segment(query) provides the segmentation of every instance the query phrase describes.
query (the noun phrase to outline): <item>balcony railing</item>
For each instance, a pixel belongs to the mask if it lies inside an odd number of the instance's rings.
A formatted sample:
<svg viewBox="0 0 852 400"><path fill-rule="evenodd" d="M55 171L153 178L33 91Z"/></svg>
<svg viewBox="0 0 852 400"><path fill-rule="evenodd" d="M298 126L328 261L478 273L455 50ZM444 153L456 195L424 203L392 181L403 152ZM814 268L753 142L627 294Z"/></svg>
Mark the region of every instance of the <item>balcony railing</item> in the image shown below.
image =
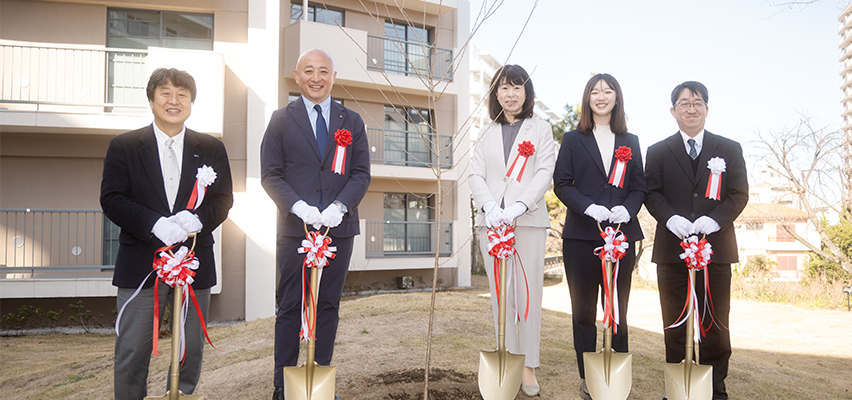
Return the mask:
<svg viewBox="0 0 852 400"><path fill-rule="evenodd" d="M0 102L5 103L35 105L35 111L41 111L44 106L100 107L102 112L145 113L147 108L147 99L144 86L148 78L146 60L148 51L111 49L80 46L51 46L16 42L0 41L0 57L3 73L0 77Z"/></svg>
<svg viewBox="0 0 852 400"><path fill-rule="evenodd" d="M437 248L437 232L438 222L394 221L366 221L366 258L395 257L424 257L434 255ZM441 225L441 242L439 250L442 257L450 256L452 252L452 222L445 222Z"/></svg>
<svg viewBox="0 0 852 400"><path fill-rule="evenodd" d="M451 168L453 163L452 150L453 139L451 135L446 135L430 133L422 133L414 131L407 131L373 128L367 128L368 140L371 148L371 162L392 165L419 167L433 167L438 163L436 153L440 153L441 168ZM432 150L437 148L437 152Z"/></svg>
<svg viewBox="0 0 852 400"><path fill-rule="evenodd" d="M367 67L374 70L382 70L390 74L409 76L424 76L439 80L452 81L453 73L452 67L453 57L453 50L440 48L415 41L408 41L392 39L378 36L368 35L367 44L368 56L370 60Z"/></svg>
<svg viewBox="0 0 852 400"><path fill-rule="evenodd" d="M102 210L16 209L0 209L0 239L3 243L0 247L0 278L28 278L37 273L61 273L104 272L113 270L118 248L118 227L103 216Z"/></svg>

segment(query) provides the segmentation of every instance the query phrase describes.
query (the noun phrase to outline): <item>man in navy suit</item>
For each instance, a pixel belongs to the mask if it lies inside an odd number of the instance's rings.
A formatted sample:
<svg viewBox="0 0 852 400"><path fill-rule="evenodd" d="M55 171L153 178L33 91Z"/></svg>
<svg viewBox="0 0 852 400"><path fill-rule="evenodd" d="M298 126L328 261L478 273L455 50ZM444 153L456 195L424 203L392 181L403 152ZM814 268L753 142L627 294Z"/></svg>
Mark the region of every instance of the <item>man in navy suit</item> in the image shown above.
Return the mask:
<svg viewBox="0 0 852 400"><path fill-rule="evenodd" d="M688 285L688 269L679 256L684 250L679 246L682 238L695 234L700 236L705 235L714 250L708 268L710 293L715 311L714 320L699 346L699 364L713 366L713 400L728 399L725 384L731 352L730 334L728 328L730 306L731 264L738 262L738 249L733 222L746 206L748 199L748 183L742 148L739 143L703 130L708 110L708 92L703 84L689 80L677 86L671 94L672 105L671 112L679 125L679 132L649 147L647 154L646 177L648 192L645 205L657 222L652 261L657 263L658 283L664 327L673 324L679 317L686 301ZM666 329L664 335L667 362L676 364L685 358L685 340L694 340L685 336L685 324L676 328ZM699 304L696 316L703 316L705 329L711 324L710 317L701 312L704 306L704 274L696 273L696 288ZM718 173L719 164L724 166L724 172ZM711 164L716 168L717 174L710 169Z"/></svg>
<svg viewBox="0 0 852 400"><path fill-rule="evenodd" d="M211 288L217 281L214 259L212 231L226 219L233 202L231 175L227 153L222 142L211 136L187 129L184 125L196 96L196 86L191 74L175 69L160 68L154 71L149 80L146 91L154 117L152 125L116 136L110 142L104 163L100 200L105 216L121 228L113 284L118 287L117 309L121 310L127 303L117 327L115 351L114 383L115 399L143 399L147 394L147 376L152 348L154 303L158 302L160 321L171 291L170 287L150 274L157 249L187 240L188 233L197 232L195 251L199 264L192 286L205 321L209 305ZM186 361L181 365L179 389L187 395L193 392L200 376L204 343L203 329L194 307L189 308L186 325ZM217 176L207 188L202 203L197 207L189 205L198 171L203 166L211 167ZM154 298L154 283L158 284L158 299ZM137 288L142 288L134 298Z"/></svg>
<svg viewBox="0 0 852 400"><path fill-rule="evenodd" d="M330 95L336 75L331 57L322 50L313 49L305 52L299 58L293 76L300 88L301 97L273 113L261 145L261 183L277 206L277 260L280 276L277 294L278 308L275 325L274 376L274 399L283 399L283 367L297 365L299 350L299 333L301 328L302 280L304 255L297 252L305 235L305 226L327 227L337 254L325 268L321 278L317 308L315 361L320 365L330 365L338 324L339 305L351 255L355 235L360 233L358 207L371 181L368 142L363 121L358 114L333 101ZM345 154L342 165L338 161ZM340 140L348 136L351 140Z"/></svg>

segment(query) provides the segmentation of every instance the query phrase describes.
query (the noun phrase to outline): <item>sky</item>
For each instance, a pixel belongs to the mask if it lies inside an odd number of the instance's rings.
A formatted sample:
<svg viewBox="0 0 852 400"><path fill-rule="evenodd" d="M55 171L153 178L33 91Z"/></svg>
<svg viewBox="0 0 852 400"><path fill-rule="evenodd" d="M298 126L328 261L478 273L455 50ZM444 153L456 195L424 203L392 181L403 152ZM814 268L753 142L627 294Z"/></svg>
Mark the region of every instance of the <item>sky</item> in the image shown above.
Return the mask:
<svg viewBox="0 0 852 400"><path fill-rule="evenodd" d="M794 126L801 114L811 117L816 126L838 129L842 123L840 82L839 15L848 2L840 0L820 0L807 6L788 7L772 6L784 0L641 1L621 0L576 1L572 0L540 0L533 12L534 0L504 0L501 6L475 32L472 41L481 51L489 52L498 62L520 65L531 74L537 97L552 109L563 112L565 103L579 104L586 83L593 73L605 72L613 75L622 87L629 132L639 135L642 149L678 131L676 122L671 115L670 93L676 85L686 80L696 80L708 86L708 115L705 127L708 131L740 141L748 154L748 142L756 139L755 131L768 132ZM471 29L476 28L481 6L491 7L495 0L470 0ZM532 10L532 15L523 33L524 25ZM511 48L520 33L517 45Z"/></svg>

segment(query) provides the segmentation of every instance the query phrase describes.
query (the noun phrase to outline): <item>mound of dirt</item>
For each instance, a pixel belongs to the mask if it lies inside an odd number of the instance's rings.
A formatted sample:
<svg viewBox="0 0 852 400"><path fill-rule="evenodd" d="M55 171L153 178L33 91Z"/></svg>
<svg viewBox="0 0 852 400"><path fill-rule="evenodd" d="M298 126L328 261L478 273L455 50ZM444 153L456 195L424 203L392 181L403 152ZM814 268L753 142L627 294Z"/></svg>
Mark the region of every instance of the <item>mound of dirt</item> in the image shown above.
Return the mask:
<svg viewBox="0 0 852 400"><path fill-rule="evenodd" d="M361 391L368 389L377 399L400 400L423 400L424 369L418 369L397 370L380 373L368 379L370 383L365 385L361 382L343 381L338 382L338 388L342 389L354 386ZM430 381L429 400L481 400L476 375L472 373L462 373L448 369L432 368L430 372Z"/></svg>

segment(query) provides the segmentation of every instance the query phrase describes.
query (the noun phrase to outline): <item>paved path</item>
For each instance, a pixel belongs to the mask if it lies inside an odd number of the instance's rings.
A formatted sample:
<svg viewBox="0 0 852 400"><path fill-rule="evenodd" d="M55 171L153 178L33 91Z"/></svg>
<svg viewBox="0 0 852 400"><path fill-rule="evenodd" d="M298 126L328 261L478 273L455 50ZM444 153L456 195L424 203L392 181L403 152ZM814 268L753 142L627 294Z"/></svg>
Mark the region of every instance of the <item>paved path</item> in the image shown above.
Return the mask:
<svg viewBox="0 0 852 400"><path fill-rule="evenodd" d="M798 307L785 304L760 302L734 299L732 303L731 322L732 344L735 349L749 349L769 351L779 353L825 355L848 357L852 360L852 312ZM663 330L658 293L651 290L632 290L630 295L628 317L631 326L662 334ZM545 287L543 295L543 308L571 314L570 298L567 285L564 281L559 284Z"/></svg>

